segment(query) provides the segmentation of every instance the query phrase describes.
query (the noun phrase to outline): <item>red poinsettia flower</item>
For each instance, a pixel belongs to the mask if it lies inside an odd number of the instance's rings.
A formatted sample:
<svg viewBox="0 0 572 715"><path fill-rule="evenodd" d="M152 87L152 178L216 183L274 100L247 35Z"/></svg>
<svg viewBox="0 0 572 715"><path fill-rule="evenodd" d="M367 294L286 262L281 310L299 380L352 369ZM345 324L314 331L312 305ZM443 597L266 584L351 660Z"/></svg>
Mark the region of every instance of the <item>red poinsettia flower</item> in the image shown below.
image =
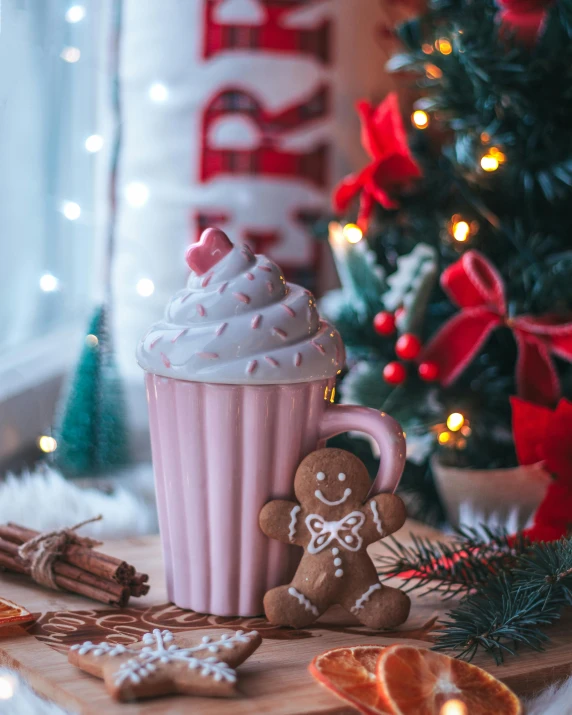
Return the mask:
<svg viewBox="0 0 572 715"><path fill-rule="evenodd" d="M533 525L524 531L524 535L533 541L548 541L558 539L569 534L572 524L572 403L564 399L560 400L555 410L513 397L511 399L513 423L513 432L518 460L522 464L532 464L542 461L546 469L553 477L553 481L549 485L543 499L534 516Z"/></svg>
<svg viewBox="0 0 572 715"><path fill-rule="evenodd" d="M499 16L502 28L506 29L515 34L518 40L527 46L533 46L545 20L548 8L554 3L554 0L498 0L498 4L500 8Z"/></svg>
<svg viewBox="0 0 572 715"><path fill-rule="evenodd" d="M359 102L356 107L362 122L362 144L373 161L360 172L350 175L341 181L334 190L333 201L336 211L343 213L348 209L355 196L361 193L358 224L365 232L376 201L387 209L398 208L399 204L395 199L395 195L410 185L413 179L421 178L421 170L410 152L399 106L397 94L393 91L376 108L366 101Z"/></svg>

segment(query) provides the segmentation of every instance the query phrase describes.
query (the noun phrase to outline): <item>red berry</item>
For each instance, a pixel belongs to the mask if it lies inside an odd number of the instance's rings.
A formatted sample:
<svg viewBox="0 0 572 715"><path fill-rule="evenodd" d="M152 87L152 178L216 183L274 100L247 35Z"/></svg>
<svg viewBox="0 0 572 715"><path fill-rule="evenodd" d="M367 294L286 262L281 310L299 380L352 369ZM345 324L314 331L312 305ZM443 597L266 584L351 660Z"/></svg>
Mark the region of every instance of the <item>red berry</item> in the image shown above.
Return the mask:
<svg viewBox="0 0 572 715"><path fill-rule="evenodd" d="M404 333L397 341L395 347L395 351L398 357L404 360L414 360L420 353L422 345L418 337L410 333Z"/></svg>
<svg viewBox="0 0 572 715"><path fill-rule="evenodd" d="M433 362L421 362L418 367L418 372L419 376L422 380L430 382L438 379L439 373L439 368L437 364Z"/></svg>
<svg viewBox="0 0 572 715"><path fill-rule="evenodd" d="M394 314L388 311L381 311L374 316L373 323L374 330L377 334L386 336L390 335L395 331L396 323Z"/></svg>
<svg viewBox="0 0 572 715"><path fill-rule="evenodd" d="M405 366L397 361L392 361L394 362L387 363L383 370L383 376L385 381L391 384L396 385L402 384L405 380L407 375Z"/></svg>

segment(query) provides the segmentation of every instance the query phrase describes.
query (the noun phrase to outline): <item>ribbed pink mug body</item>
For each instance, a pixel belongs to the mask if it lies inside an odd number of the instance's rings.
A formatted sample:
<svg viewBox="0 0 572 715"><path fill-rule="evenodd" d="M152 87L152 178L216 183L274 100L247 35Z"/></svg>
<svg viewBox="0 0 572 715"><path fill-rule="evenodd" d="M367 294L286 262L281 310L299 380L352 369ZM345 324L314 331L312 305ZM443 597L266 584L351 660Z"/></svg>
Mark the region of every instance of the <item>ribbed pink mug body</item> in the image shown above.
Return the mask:
<svg viewBox="0 0 572 715"><path fill-rule="evenodd" d="M263 613L262 600L266 591L288 581L300 557L299 550L266 537L259 528L258 515L263 505L271 498L293 498L293 476L300 461L318 446L321 439L321 423L335 379L294 384L249 386L214 384L178 380L147 373L146 380L150 417L150 427L160 526L169 597L178 607L223 616L250 616Z"/></svg>

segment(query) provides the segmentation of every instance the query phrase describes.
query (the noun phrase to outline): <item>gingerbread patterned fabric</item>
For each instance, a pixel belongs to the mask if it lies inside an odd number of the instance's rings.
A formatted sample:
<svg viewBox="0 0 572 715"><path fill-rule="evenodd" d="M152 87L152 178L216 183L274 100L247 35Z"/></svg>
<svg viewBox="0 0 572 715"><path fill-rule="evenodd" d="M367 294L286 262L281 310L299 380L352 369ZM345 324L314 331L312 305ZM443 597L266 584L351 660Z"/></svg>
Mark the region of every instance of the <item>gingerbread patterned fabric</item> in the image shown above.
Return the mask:
<svg viewBox="0 0 572 715"><path fill-rule="evenodd" d="M216 629L222 632L241 630L257 630L264 640L298 640L321 636L325 630L348 634L358 639L368 634L366 628L343 622L318 623L310 630L295 630L270 624L265 618L219 617L182 609L170 603L164 603L146 608L128 607L119 612L115 609L64 611L47 612L40 615L34 623L25 627L28 633L44 644L61 653L67 653L69 646L82 643L88 639L98 642L105 640L112 644L130 645L140 641L145 633L156 628L166 629L174 633L193 630ZM406 638L429 641L436 618L435 616L424 622L419 620L408 629L401 629L386 635L396 638Z"/></svg>
<svg viewBox="0 0 572 715"><path fill-rule="evenodd" d="M375 567L366 551L368 545L399 529L405 521L405 509L400 498L391 494L367 495L371 484L365 466L357 457L340 449L323 449L312 453L303 460L296 473L293 490L300 503L278 500L267 503L260 515L260 526L267 535L284 542L303 546L305 553L292 582L269 591L264 598L265 612L271 623L299 628L309 625L334 604L339 604L370 628L396 627L408 618L410 599L400 591L380 584Z"/></svg>

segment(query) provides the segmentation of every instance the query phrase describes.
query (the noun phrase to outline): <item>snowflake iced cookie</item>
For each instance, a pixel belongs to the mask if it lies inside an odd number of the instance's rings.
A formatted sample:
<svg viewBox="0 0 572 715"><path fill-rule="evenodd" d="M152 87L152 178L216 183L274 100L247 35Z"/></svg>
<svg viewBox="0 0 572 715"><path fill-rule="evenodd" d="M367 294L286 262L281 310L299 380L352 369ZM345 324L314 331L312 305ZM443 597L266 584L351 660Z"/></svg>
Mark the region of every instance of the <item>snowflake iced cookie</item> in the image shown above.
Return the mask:
<svg viewBox="0 0 572 715"><path fill-rule="evenodd" d="M206 635L197 643L197 632L173 635L169 630L155 629L143 636L142 642L127 646L105 642L94 644L89 641L71 647L68 654L69 662L87 672L103 679L108 691L116 700L123 701L173 694L181 694L226 697L234 695L237 676L234 668L246 660L260 645L261 637L256 631L246 632L240 631L215 637Z"/></svg>
<svg viewBox="0 0 572 715"><path fill-rule="evenodd" d="M365 549L368 545L394 532L404 524L405 508L400 498L392 494L368 495L371 484L365 465L355 456L343 450L327 448L313 452L302 461L295 474L294 491L299 503L282 500L271 501L262 508L259 520L262 531L271 538L304 547L304 554L291 583L273 589L266 593L264 600L265 613L270 623L300 628L309 625L332 605L339 604L366 626L377 629L397 626L407 619L410 607L410 599L400 591L380 584L375 567Z"/></svg>

